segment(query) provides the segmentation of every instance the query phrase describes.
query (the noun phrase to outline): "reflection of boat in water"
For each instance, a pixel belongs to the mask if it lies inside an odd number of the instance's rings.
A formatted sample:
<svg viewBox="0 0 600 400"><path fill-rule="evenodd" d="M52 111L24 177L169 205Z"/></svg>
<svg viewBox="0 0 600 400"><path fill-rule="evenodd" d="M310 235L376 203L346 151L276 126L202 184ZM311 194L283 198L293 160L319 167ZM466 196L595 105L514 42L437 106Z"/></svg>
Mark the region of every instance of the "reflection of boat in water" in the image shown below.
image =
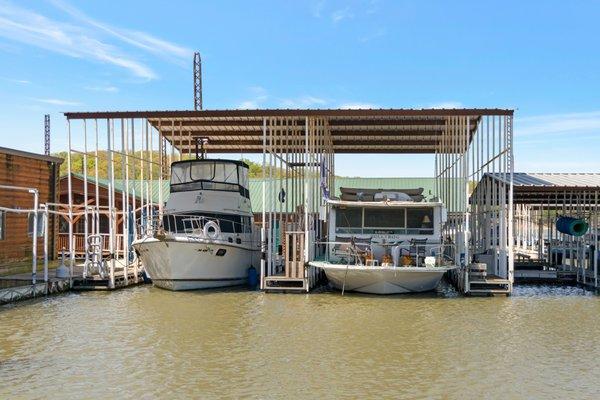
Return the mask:
<svg viewBox="0 0 600 400"><path fill-rule="evenodd" d="M153 282L156 286L173 290L187 290L239 285L246 282L250 266L258 267L260 243L254 229L248 187L248 167L243 161L199 159L176 162L171 165L170 195L162 221L162 230L154 237L147 237L137 240L133 244Z"/></svg>
<svg viewBox="0 0 600 400"><path fill-rule="evenodd" d="M358 200L327 200L330 207L328 252L325 261L312 261L310 265L323 269L330 283L337 289L376 294L392 294L430 291L435 289L446 271L455 267L443 257L447 246L441 242L441 226L446 220L446 211L442 203L414 201L414 198L420 199L421 193L413 190L408 193L393 191L370 191L365 195L365 191L358 189L353 190L345 189L350 199L353 195ZM358 199L368 197L368 201Z"/></svg>

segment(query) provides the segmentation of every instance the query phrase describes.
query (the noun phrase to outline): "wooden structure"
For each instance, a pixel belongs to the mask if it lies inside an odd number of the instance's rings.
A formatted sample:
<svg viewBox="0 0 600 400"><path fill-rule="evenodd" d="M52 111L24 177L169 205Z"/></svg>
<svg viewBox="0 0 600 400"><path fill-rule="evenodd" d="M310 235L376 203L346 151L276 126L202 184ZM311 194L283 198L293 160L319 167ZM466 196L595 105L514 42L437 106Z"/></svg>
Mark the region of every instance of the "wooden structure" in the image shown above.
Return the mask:
<svg viewBox="0 0 600 400"><path fill-rule="evenodd" d="M26 189L28 190L11 190L7 188L0 189L0 266L4 265L31 261L33 248L32 234L34 214L33 210L38 208L39 204L54 203L58 202L58 179L59 167L63 160L55 157L0 147L0 185ZM54 259L57 254L54 250L58 231L58 219L50 214L48 225L49 258ZM42 250L44 237L42 218L39 217L37 245ZM37 191L37 197L38 205L34 204L34 194L32 190ZM38 252L38 257L42 257L42 252Z"/></svg>
<svg viewBox="0 0 600 400"><path fill-rule="evenodd" d="M451 255L464 271L478 252L493 254L499 266L498 276L512 283L512 263L510 247L512 243L512 110L496 109L368 109L364 110L264 109L258 110L136 111L66 113L69 129L70 152L77 151L87 154L88 132L92 126L97 150L100 136L109 155L120 154L122 163L120 177L115 176L114 159L109 160L110 193L114 193L114 179L127 181L132 167L158 170L159 180L169 177L170 163L195 154L199 140L208 140L205 149L208 153L262 153L263 181L276 182L268 185L263 183L261 230L263 256L261 270L261 289L289 286L290 272L286 268L286 232L303 232L302 262L306 263L320 256L323 251L322 242L326 241L327 197L332 195L335 184L335 154L373 153L402 154L435 154L436 195L450 208L450 217L443 228L444 236L457 250ZM507 178L507 184L498 185L500 196L470 196L473 182L488 172L498 172ZM475 231L481 218L486 218L493 230L502 232L498 241L472 240L471 231ZM112 194L107 208L111 214L110 227L113 244L118 231L115 198ZM302 279L302 290L309 290L312 284L311 277L315 275L305 263L306 274L293 279ZM76 129L80 146L76 149L71 146L71 129ZM135 234L153 229L140 218ZM159 220L162 215L165 196L162 192L157 205ZM133 214L128 213L122 219L126 233ZM133 206L134 211L149 204L147 198ZM274 209L267 209L266 203L277 198ZM483 231L476 231L476 238L487 237ZM129 248L130 237L127 233L124 247Z"/></svg>

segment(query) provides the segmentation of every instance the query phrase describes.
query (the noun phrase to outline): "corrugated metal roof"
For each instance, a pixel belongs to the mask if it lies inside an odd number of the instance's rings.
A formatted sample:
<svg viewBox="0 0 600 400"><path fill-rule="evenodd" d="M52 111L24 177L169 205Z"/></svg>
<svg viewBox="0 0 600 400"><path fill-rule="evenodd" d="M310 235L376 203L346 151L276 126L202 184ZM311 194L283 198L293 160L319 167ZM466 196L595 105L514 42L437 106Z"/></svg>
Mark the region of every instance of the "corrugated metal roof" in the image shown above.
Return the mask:
<svg viewBox="0 0 600 400"><path fill-rule="evenodd" d="M461 137L468 128L473 135L484 116L513 116L513 110L501 109L257 109L253 110L204 110L109 112L86 112L64 113L68 120L135 118L145 119L182 153L193 152L198 138L208 138L204 148L208 153L261 153L263 149L263 131L267 132L268 139L278 143L278 152L290 151L288 141L284 140L292 135L300 137L308 130L330 132L331 150L336 153L435 153L443 141L446 151L463 152L463 146L451 137Z"/></svg>
<svg viewBox="0 0 600 400"><path fill-rule="evenodd" d="M435 184L435 178L369 178L347 177L335 177L336 191L336 196L340 195L340 187L351 187L369 189L378 189L423 188L423 194L427 200L434 196ZM258 213L262 212L262 179L258 178L252 178L249 182L249 188L250 196L253 212ZM151 195L153 202L157 203L159 200L159 180L150 181ZM130 191L135 188L136 196L139 197L141 180L130 180ZM278 179L271 181L266 181L266 185L276 185L272 188L267 187L267 193L272 189L274 194L280 191ZM274 210L278 200L275 196L267 197L267 210ZM164 202L169 198L169 181L163 181L163 188ZM122 192L124 187L123 182L119 179L115 179L115 191ZM107 179L98 179L100 186L107 187L109 183ZM73 173L73 176L83 180L83 174ZM94 178L88 176L88 181L93 182Z"/></svg>
<svg viewBox="0 0 600 400"><path fill-rule="evenodd" d="M367 189L393 189L424 188L423 194L427 200L434 197L435 185L435 178L369 178L347 177L335 177L335 196L341 195L340 187L349 187ZM250 197L253 211L256 213L262 212L262 179L250 179L249 185ZM267 196L266 200L267 204L267 210L274 210L278 199L274 196ZM272 184L276 185L271 192L275 193L279 193L280 189L278 180L266 181L267 185ZM267 194L272 189L267 186Z"/></svg>
<svg viewBox="0 0 600 400"><path fill-rule="evenodd" d="M513 173L513 185L516 187L535 187L558 188L600 188L600 173ZM508 181L500 173L491 173L486 175L492 176L495 180Z"/></svg>
<svg viewBox="0 0 600 400"><path fill-rule="evenodd" d="M143 191L144 189L144 198L146 195L146 188L150 189L150 196L153 202L158 203L159 199L159 195L160 181L156 180L149 181L133 180L129 180L129 189L132 194L134 190L137 198L141 197L142 182L144 182ZM120 179L115 179L115 192L122 192L125 186L123 181ZM166 197L164 198L165 202L169 195L169 180L162 182L163 193ZM104 178L99 178L98 183L100 187L108 188L109 180ZM83 174L77 173L72 173L73 177L83 180ZM88 176L88 182L94 183L96 179L92 176ZM145 184L149 184L149 187Z"/></svg>

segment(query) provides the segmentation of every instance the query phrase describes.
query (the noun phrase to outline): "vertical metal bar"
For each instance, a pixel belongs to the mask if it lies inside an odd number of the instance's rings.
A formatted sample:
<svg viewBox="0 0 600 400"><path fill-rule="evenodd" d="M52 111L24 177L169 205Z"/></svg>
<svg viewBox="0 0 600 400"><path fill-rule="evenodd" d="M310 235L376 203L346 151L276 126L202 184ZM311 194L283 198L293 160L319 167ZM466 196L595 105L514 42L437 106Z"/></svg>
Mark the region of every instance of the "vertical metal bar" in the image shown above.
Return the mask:
<svg viewBox="0 0 600 400"><path fill-rule="evenodd" d="M69 205L68 209L69 225L69 287L72 287L73 282L74 252L75 250L73 244L73 206L72 183L72 170L71 172L72 164L72 160L71 153L72 149L71 134L71 127L70 120L67 120L68 140L67 164L68 186L68 201Z"/></svg>
<svg viewBox="0 0 600 400"><path fill-rule="evenodd" d="M88 252L88 212L88 176L87 171L88 167L87 160L87 154L88 150L87 145L87 121L86 119L83 120L84 136L84 150L83 159L84 193L84 240L83 247L85 255L84 260L83 277L86 278L89 259Z"/></svg>
<svg viewBox="0 0 600 400"><path fill-rule="evenodd" d="M599 252L598 247L599 242L598 241L598 236L600 228L598 208L598 191L595 191L594 210L594 217L592 221L594 221L594 239L593 243L594 243L593 259L594 281L594 286L597 290L598 286L598 256Z"/></svg>
<svg viewBox="0 0 600 400"><path fill-rule="evenodd" d="M309 171L308 166L309 161L308 157L309 149L309 117L305 117L305 141L304 158L305 162L304 191L304 229L305 233L304 240L304 261L307 262L309 261L309 252L308 248L309 244L309 220L308 222L309 214L308 210L309 204L309 184L308 179L310 178L305 175Z"/></svg>
<svg viewBox="0 0 600 400"><path fill-rule="evenodd" d="M266 270L265 266L266 248L266 133L267 129L266 124L266 119L267 118L263 117L263 125L262 129L263 137L262 168L262 206L261 241L261 266L260 264L261 272L261 289L265 289L265 278Z"/></svg>
<svg viewBox="0 0 600 400"><path fill-rule="evenodd" d="M37 241L38 237L37 233L38 227L38 218L39 198L39 194L37 189L30 189L30 193L33 192L34 200L34 211L33 216L32 249L32 278L33 292L35 296L35 287L37 279Z"/></svg>
<svg viewBox="0 0 600 400"><path fill-rule="evenodd" d="M114 192L114 167L112 149L113 141L112 134L114 130L114 125L111 124L112 120L107 119L107 144L108 166L109 184L108 193L108 198L109 206L108 204L109 220L109 251L110 255L109 272L109 288L113 290L115 283L114 277L115 263L115 227Z"/></svg>
<svg viewBox="0 0 600 400"><path fill-rule="evenodd" d="M44 269L43 273L44 273L45 294L48 294L48 265L49 251L48 247L49 237L48 239L49 233L49 220L48 205L45 204L43 208L44 210L43 216L44 236L43 248L44 254Z"/></svg>
<svg viewBox="0 0 600 400"><path fill-rule="evenodd" d="M97 220L95 226L96 224L96 230L95 234L100 234L100 205L99 186L98 182L99 178L99 156L98 152L99 146L98 119L95 119L95 163L95 196L96 216Z"/></svg>

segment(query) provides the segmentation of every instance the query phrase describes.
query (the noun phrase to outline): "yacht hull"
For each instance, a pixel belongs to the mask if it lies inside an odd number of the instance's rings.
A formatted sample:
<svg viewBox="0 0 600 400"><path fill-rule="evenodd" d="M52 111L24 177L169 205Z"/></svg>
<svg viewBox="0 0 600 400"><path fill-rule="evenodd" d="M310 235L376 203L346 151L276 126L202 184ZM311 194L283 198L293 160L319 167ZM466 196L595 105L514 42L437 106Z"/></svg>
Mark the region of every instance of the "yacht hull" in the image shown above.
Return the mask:
<svg viewBox="0 0 600 400"><path fill-rule="evenodd" d="M322 262L313 262L309 264L323 269L329 281L335 289L372 294L395 294L425 292L435 290L444 274L450 268L436 267L373 267L333 264Z"/></svg>
<svg viewBox="0 0 600 400"><path fill-rule="evenodd" d="M205 239L194 239L188 238L168 239L146 238L134 242L133 246L137 251L147 272L155 286L165 289L177 291L215 288L241 285L247 283L248 269L252 265L256 268L260 252L247 247Z"/></svg>

